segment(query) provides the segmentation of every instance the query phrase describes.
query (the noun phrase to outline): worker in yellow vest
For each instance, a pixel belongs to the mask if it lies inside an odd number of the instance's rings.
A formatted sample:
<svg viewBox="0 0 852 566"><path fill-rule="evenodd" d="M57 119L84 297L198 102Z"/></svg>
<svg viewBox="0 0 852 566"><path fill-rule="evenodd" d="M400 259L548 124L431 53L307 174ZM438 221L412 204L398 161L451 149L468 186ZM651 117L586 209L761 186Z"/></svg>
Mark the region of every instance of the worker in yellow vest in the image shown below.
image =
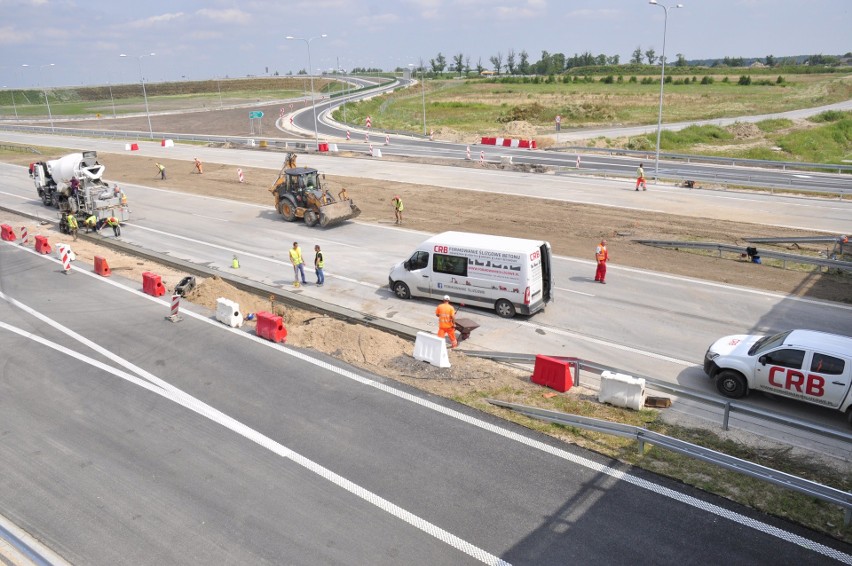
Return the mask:
<svg viewBox="0 0 852 566"><path fill-rule="evenodd" d="M98 221L95 215L89 215L84 221L84 225L86 229L86 234L91 230L97 230Z"/></svg>
<svg viewBox="0 0 852 566"><path fill-rule="evenodd" d="M315 270L317 278L317 286L319 287L323 286L324 282L324 257L320 245L315 245Z"/></svg>
<svg viewBox="0 0 852 566"><path fill-rule="evenodd" d="M299 287L299 277L301 274L301 283L306 284L304 268L304 263L301 250L297 242L293 242L293 246L289 251L290 259L294 269L294 286Z"/></svg>
<svg viewBox="0 0 852 566"><path fill-rule="evenodd" d="M402 224L403 218L403 213L404 207L402 199L398 195L393 197L392 204L394 205L395 221L396 224Z"/></svg>
<svg viewBox="0 0 852 566"><path fill-rule="evenodd" d="M76 218L73 213L69 213L66 219L69 231L69 232L73 237L73 241L77 241L78 229L78 223Z"/></svg>
<svg viewBox="0 0 852 566"><path fill-rule="evenodd" d="M105 227L108 226L112 227L114 234L116 237L120 236L120 223L118 219L112 216L100 220L98 223L98 232Z"/></svg>

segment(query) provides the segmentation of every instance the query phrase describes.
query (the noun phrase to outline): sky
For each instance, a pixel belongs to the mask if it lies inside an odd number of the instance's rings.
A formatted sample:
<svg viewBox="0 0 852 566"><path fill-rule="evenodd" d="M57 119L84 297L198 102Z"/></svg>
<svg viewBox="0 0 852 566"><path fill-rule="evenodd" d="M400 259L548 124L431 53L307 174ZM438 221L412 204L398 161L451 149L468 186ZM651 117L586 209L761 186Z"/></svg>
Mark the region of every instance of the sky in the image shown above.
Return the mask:
<svg viewBox="0 0 852 566"><path fill-rule="evenodd" d="M313 70L377 68L388 70L428 61L442 53L449 63L459 52L489 69L491 56L526 50L532 63L540 59L542 52L618 55L626 63L636 47L662 52L666 10L642 0L367 0L245 0L173 1L153 0L0 0L0 86L22 88L137 83L143 74L149 82L292 73L308 68L308 43L284 37L311 38L310 57ZM669 6L665 49L669 62L680 52L687 59L808 55L813 54L838 55L852 51L852 0L685 0L679 10L670 0L659 0Z"/></svg>

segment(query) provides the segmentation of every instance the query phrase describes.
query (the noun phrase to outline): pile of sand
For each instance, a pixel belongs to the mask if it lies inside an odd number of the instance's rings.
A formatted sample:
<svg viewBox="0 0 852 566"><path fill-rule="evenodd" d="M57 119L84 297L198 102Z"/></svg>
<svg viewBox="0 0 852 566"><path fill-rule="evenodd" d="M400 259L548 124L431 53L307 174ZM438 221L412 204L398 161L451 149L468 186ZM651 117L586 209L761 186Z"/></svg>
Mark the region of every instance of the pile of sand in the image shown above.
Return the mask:
<svg viewBox="0 0 852 566"><path fill-rule="evenodd" d="M738 140L759 138L763 136L761 130L753 123L737 122L725 128Z"/></svg>

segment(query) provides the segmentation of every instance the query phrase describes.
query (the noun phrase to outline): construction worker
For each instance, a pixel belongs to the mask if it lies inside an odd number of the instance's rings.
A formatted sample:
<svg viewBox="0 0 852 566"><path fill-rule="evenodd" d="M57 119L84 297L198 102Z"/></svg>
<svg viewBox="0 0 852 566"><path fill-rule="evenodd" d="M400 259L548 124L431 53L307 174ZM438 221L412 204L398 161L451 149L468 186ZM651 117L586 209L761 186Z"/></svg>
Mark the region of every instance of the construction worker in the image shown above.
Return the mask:
<svg viewBox="0 0 852 566"><path fill-rule="evenodd" d="M161 177L161 180L166 180L166 175L165 166L158 162L154 164L157 168Z"/></svg>
<svg viewBox="0 0 852 566"><path fill-rule="evenodd" d="M401 198L397 195L393 197L392 202L394 206L395 218L395 224L399 225L402 223L404 206Z"/></svg>
<svg viewBox="0 0 852 566"><path fill-rule="evenodd" d="M301 283L306 284L304 268L304 263L301 250L297 242L293 242L293 246L289 251L290 259L294 269L294 287L300 287L299 280L301 274Z"/></svg>
<svg viewBox="0 0 852 566"><path fill-rule="evenodd" d="M78 229L78 223L76 218L73 213L69 213L66 218L67 223L69 232L73 237L73 241L77 241Z"/></svg>
<svg viewBox="0 0 852 566"><path fill-rule="evenodd" d="M78 179L76 177L72 177L69 184L71 189L72 196L76 197L78 193L80 184Z"/></svg>
<svg viewBox="0 0 852 566"><path fill-rule="evenodd" d="M89 233L90 230L97 230L98 221L95 215L89 215L84 221L84 225L86 229L86 233Z"/></svg>
<svg viewBox="0 0 852 566"><path fill-rule="evenodd" d="M603 238L597 247L595 253L597 263L597 267L595 277L595 281L605 284L606 268L606 263L608 259L607 241Z"/></svg>
<svg viewBox="0 0 852 566"><path fill-rule="evenodd" d="M640 184L643 188L643 190L647 190L646 185L645 173L643 168L643 164L641 162L637 170L637 178L635 190L638 191Z"/></svg>
<svg viewBox="0 0 852 566"><path fill-rule="evenodd" d="M201 161L196 157L195 159L194 157L194 164L198 174L203 174L203 169Z"/></svg>
<svg viewBox="0 0 852 566"><path fill-rule="evenodd" d="M315 245L315 260L314 262L317 279L317 286L319 287L323 286L324 282L324 257L320 245Z"/></svg>
<svg viewBox="0 0 852 566"><path fill-rule="evenodd" d="M98 223L97 228L98 232L105 227L108 226L112 227L114 234L116 237L120 236L120 223L118 219L112 216L101 219Z"/></svg>
<svg viewBox="0 0 852 566"><path fill-rule="evenodd" d="M448 335L451 342L451 348L456 348L458 344L455 334L455 316L456 312L450 303L450 297L446 294L443 298L443 303L439 304L435 311L438 318L438 337L443 338Z"/></svg>

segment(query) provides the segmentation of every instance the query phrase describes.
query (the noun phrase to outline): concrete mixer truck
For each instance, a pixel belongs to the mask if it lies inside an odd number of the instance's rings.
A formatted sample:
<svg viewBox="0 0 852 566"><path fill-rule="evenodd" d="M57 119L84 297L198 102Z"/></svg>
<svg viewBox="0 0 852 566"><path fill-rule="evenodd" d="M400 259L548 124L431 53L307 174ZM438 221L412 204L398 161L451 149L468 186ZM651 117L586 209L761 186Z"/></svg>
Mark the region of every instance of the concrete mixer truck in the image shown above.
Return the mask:
<svg viewBox="0 0 852 566"><path fill-rule="evenodd" d="M67 232L66 218L69 213L73 214L81 220L93 215L100 219L112 216L122 221L129 221L129 209L121 203L120 193L111 187L102 179L106 167L97 161L97 154L94 150L66 155L58 159L31 163L30 173L38 194L44 205L56 208L60 211L60 231Z"/></svg>

